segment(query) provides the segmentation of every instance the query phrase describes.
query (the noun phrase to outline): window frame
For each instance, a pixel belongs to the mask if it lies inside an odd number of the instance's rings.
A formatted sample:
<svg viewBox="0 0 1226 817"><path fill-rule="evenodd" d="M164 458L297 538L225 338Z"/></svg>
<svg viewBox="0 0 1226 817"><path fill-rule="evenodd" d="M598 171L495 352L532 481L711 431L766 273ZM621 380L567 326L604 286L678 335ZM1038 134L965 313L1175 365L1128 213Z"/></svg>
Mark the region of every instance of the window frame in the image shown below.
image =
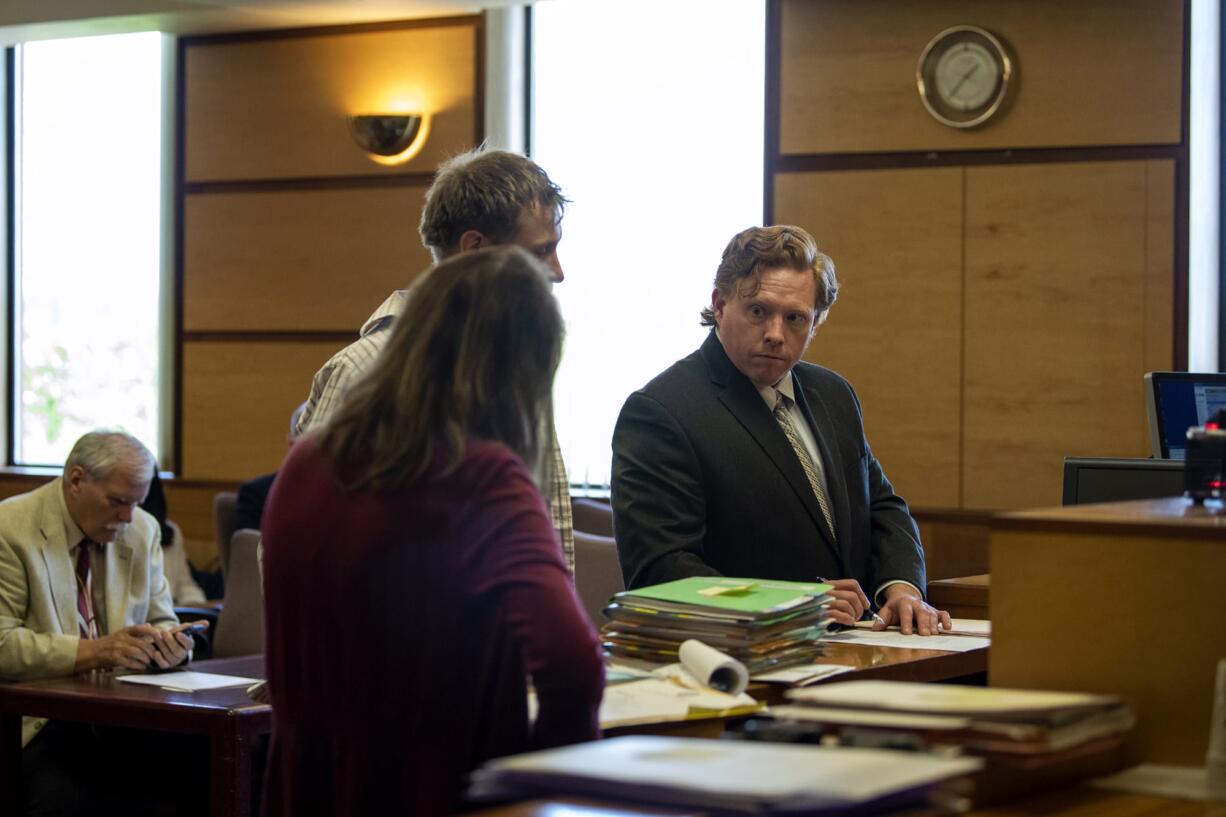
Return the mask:
<svg viewBox="0 0 1226 817"><path fill-rule="evenodd" d="M180 369L175 340L182 293L175 275L175 260L181 243L175 213L176 171L179 153L176 138L178 88L177 39L172 33L156 32L160 37L160 166L158 172L158 267L159 297L157 305L155 403L157 438L148 442L159 451L159 469L168 476L173 474L178 462L177 403L175 387ZM0 91L3 95L4 124L0 132L0 189L0 239L4 246L4 283L0 290L0 312L3 316L4 330L0 335L0 349L4 362L3 406L0 410L0 443L3 447L2 472L18 474L59 474L60 464L19 464L16 455L17 427L21 410L18 388L18 334L20 327L18 263L21 237L18 221L18 195L20 183L20 160L17 137L21 73L20 49L24 42L5 46L0 71ZM151 31L114 32L114 34L147 34Z"/></svg>

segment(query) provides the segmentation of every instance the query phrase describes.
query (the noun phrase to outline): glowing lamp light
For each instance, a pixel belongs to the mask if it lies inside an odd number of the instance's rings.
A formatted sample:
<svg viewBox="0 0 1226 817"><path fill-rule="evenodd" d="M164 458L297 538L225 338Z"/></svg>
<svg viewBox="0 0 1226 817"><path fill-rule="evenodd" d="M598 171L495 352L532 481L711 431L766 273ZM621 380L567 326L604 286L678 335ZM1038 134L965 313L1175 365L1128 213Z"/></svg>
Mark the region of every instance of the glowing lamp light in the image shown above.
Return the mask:
<svg viewBox="0 0 1226 817"><path fill-rule="evenodd" d="M409 161L423 149L429 130L428 117L418 114L362 114L349 117L350 131L355 141L367 154L370 159L383 165L397 165Z"/></svg>

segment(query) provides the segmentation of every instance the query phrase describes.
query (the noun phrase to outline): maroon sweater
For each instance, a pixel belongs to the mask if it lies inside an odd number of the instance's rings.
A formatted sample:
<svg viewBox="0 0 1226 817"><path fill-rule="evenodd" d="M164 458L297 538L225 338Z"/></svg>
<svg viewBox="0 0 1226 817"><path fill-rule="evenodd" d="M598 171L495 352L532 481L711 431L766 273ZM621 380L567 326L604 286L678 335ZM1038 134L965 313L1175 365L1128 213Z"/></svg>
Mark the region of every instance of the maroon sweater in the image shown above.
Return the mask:
<svg viewBox="0 0 1226 817"><path fill-rule="evenodd" d="M269 817L284 815L445 814L454 811L468 771L489 758L537 748L597 738L603 675L597 638L577 599L543 502L520 459L500 445L472 440L459 470L445 477L431 476L406 490L388 494L343 491L308 436L293 449L279 473L266 509L263 532L267 672L275 715L262 812ZM531 676L541 705L534 728L526 717L526 679Z"/></svg>

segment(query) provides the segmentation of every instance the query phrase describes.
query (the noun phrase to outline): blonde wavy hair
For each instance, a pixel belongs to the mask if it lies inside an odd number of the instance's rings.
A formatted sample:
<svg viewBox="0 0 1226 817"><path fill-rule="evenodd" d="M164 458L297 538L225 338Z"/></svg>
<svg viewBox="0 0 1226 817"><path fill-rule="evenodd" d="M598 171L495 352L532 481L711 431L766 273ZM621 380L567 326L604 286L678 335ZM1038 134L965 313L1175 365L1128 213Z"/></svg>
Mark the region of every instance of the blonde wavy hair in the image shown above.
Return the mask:
<svg viewBox="0 0 1226 817"><path fill-rule="evenodd" d="M760 287L760 275L763 270L779 267L812 274L815 282L815 301L816 325L823 323L836 299L839 288L832 259L819 250L813 237L802 228L790 225L778 225L767 227L753 227L736 234L726 247L714 279L714 287L727 299L738 293L741 297L753 297ZM702 326L715 326L714 312L709 306L700 312L700 321Z"/></svg>

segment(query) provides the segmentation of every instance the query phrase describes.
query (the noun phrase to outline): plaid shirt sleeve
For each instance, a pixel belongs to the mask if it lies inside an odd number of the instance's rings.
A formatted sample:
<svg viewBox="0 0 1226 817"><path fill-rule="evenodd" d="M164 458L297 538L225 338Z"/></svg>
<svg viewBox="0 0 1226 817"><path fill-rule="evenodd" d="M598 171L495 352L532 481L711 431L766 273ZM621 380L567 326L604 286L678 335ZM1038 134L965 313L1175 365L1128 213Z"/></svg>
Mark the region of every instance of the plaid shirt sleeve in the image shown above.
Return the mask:
<svg viewBox="0 0 1226 817"><path fill-rule="evenodd" d="M306 405L299 417L295 432L298 437L311 429L321 427L337 409L348 388L352 375L340 361L331 361L316 373Z"/></svg>
<svg viewBox="0 0 1226 817"><path fill-rule="evenodd" d="M334 355L314 376L309 397L295 429L297 435L323 427L339 409L352 387L373 363L386 340L387 331L383 330L362 338Z"/></svg>
<svg viewBox="0 0 1226 817"><path fill-rule="evenodd" d="M561 450L555 432L552 442L554 459L552 483L548 498L550 512L555 530L557 531L564 558L567 566L573 576L575 567L574 562L574 543L572 510L569 489L569 482Z"/></svg>

